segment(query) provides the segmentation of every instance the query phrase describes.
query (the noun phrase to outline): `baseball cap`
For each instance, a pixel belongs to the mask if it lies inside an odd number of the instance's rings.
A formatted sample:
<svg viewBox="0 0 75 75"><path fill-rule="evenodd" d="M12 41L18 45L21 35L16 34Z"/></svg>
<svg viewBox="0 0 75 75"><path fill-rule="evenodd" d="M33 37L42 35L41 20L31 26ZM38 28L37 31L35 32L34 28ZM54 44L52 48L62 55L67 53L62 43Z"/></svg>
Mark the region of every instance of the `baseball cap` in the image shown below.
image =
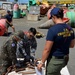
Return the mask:
<svg viewBox="0 0 75 75"><path fill-rule="evenodd" d="M16 32L15 31L14 36L15 36L20 39L24 39L24 32L21 30L20 30Z"/></svg>
<svg viewBox="0 0 75 75"><path fill-rule="evenodd" d="M7 13L10 13L10 10L7 10Z"/></svg>
<svg viewBox="0 0 75 75"><path fill-rule="evenodd" d="M52 9L50 13L51 17L49 18L52 18L52 15L56 15L60 12L58 11L61 9L56 7Z"/></svg>

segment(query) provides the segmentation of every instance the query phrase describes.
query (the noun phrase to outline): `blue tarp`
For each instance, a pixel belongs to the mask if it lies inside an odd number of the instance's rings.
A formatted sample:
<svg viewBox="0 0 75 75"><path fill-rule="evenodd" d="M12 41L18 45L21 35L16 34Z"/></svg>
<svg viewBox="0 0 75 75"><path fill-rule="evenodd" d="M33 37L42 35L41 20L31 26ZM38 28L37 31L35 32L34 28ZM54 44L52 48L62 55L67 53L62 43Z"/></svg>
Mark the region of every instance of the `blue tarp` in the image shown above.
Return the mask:
<svg viewBox="0 0 75 75"><path fill-rule="evenodd" d="M17 0L21 3L28 3L29 0Z"/></svg>
<svg viewBox="0 0 75 75"><path fill-rule="evenodd" d="M30 1L28 0L18 0L18 3L21 3L19 4L24 3L28 3ZM14 2L14 0L7 0L7 3L9 1L10 2ZM0 1L0 7L2 5L2 1Z"/></svg>
<svg viewBox="0 0 75 75"><path fill-rule="evenodd" d="M28 3L29 0L18 0L19 3ZM15 0L10 0L10 2L13 2Z"/></svg>

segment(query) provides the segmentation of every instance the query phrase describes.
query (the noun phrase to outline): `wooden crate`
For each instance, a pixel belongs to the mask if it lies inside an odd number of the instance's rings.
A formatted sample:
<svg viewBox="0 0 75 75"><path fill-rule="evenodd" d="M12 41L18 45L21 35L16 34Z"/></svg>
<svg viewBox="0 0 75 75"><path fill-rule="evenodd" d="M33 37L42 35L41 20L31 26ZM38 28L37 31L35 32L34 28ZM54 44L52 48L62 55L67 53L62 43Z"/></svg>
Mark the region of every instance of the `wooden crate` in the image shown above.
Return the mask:
<svg viewBox="0 0 75 75"><path fill-rule="evenodd" d="M27 20L36 21L40 20L39 19L39 15L29 14L27 16Z"/></svg>

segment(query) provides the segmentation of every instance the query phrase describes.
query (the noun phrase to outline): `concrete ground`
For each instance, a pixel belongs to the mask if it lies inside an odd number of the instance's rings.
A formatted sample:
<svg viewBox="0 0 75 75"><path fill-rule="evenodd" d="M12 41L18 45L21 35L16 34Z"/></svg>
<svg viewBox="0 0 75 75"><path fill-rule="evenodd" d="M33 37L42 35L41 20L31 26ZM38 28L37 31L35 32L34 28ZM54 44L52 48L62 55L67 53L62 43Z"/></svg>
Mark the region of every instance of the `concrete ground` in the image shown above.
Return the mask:
<svg viewBox="0 0 75 75"><path fill-rule="evenodd" d="M38 21L28 21L26 16L23 18L17 19L13 19L13 24L15 27L16 31L21 30L25 30L25 31L29 29L30 27L34 27L38 30L37 31L43 32L41 33L44 33L45 37L43 38L37 39L37 46L38 44L37 48L36 53L36 58L41 58L43 49L44 49L45 41L45 40L47 33L48 29L37 29L38 26L43 23L47 21L47 17L40 17L40 20ZM70 50L70 59L68 65L68 69L70 73L70 75L75 75L75 48L71 49ZM0 46L1 46L3 42L7 37L3 36L1 36L0 39ZM9 28L9 32L13 31L11 30L13 29ZM75 30L75 29L74 28L74 30Z"/></svg>

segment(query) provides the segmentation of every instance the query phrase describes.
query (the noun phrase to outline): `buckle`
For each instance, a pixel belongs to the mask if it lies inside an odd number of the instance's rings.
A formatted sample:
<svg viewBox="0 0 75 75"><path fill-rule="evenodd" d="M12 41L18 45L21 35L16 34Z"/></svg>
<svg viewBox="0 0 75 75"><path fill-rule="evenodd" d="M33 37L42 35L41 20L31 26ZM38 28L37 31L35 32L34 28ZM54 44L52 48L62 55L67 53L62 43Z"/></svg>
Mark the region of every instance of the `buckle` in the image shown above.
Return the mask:
<svg viewBox="0 0 75 75"><path fill-rule="evenodd" d="M52 56L53 58L58 59L64 59L64 56Z"/></svg>

